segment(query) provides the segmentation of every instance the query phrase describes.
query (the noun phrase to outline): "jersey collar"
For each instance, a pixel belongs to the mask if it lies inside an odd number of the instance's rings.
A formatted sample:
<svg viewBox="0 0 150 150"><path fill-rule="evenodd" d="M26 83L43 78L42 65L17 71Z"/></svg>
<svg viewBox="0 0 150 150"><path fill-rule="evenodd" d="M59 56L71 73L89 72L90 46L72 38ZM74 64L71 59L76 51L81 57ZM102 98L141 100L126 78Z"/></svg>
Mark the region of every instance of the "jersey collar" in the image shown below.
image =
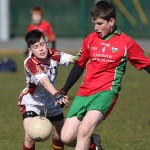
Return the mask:
<svg viewBox="0 0 150 150"><path fill-rule="evenodd" d="M44 20L41 20L39 24L35 24L34 21L30 22L35 26L38 26L43 23Z"/></svg>
<svg viewBox="0 0 150 150"><path fill-rule="evenodd" d="M34 54L31 54L31 58L32 60L36 65L41 64L43 63L35 57Z"/></svg>
<svg viewBox="0 0 150 150"><path fill-rule="evenodd" d="M113 32L104 38L104 40L108 40L115 35L115 34L119 36L121 33L121 32L117 27L116 25L115 28Z"/></svg>

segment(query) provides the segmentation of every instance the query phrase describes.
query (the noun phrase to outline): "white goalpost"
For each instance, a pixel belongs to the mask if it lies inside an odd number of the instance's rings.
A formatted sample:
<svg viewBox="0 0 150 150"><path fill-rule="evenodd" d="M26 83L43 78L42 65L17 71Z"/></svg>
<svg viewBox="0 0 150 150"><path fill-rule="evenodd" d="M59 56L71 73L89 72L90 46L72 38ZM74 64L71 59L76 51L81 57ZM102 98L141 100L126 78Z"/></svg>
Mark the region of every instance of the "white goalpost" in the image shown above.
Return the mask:
<svg viewBox="0 0 150 150"><path fill-rule="evenodd" d="M10 24L9 26L10 22L10 17L9 10L10 12L9 3L11 1L7 0L0 0L0 41L8 41L10 37Z"/></svg>

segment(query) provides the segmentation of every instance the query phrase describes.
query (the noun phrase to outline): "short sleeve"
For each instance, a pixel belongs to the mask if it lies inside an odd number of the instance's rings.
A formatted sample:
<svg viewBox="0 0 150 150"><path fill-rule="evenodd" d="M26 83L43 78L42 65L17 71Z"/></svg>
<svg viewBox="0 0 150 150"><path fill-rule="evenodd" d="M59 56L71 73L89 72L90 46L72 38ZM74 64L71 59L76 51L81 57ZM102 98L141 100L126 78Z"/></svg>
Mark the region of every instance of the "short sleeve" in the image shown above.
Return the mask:
<svg viewBox="0 0 150 150"><path fill-rule="evenodd" d="M37 85L40 79L43 77L47 76L45 72L44 67L43 67L39 65L34 63L29 59L29 60L25 62L25 66L26 76L26 82L28 83L30 83L28 82L33 83Z"/></svg>
<svg viewBox="0 0 150 150"><path fill-rule="evenodd" d="M142 49L134 40L130 39L127 44L127 57L131 64L137 68L139 70L140 70L150 65L150 58L148 58L148 57L144 55L144 51Z"/></svg>
<svg viewBox="0 0 150 150"><path fill-rule="evenodd" d="M56 36L55 32L54 32L51 24L49 23L47 23L48 28L47 26L48 41L51 42L56 40Z"/></svg>
<svg viewBox="0 0 150 150"><path fill-rule="evenodd" d="M59 64L62 65L68 66L69 64L69 62L71 55L63 52L61 52L61 56Z"/></svg>

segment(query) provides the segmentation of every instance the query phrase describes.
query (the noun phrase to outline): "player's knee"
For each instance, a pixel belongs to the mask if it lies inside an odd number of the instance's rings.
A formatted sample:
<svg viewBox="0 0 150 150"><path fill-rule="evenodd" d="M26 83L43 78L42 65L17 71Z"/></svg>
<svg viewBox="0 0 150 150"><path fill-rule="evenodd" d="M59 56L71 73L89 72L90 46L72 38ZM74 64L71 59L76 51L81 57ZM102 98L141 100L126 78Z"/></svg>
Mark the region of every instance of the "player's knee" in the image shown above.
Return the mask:
<svg viewBox="0 0 150 150"><path fill-rule="evenodd" d="M87 137L85 138L90 138L92 134L89 128L86 127L88 126L83 125L79 127L78 133L78 137L84 138Z"/></svg>
<svg viewBox="0 0 150 150"><path fill-rule="evenodd" d="M70 143L75 139L73 137L68 134L62 133L61 134L61 141L66 145L70 145Z"/></svg>

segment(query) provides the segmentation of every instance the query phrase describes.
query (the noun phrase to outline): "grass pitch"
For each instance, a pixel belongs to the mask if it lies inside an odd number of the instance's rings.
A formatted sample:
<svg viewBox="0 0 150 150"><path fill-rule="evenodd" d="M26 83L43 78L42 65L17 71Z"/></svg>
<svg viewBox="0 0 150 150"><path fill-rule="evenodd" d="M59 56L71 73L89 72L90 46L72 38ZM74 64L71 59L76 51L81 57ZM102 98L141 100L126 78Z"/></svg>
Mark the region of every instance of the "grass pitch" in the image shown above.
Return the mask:
<svg viewBox="0 0 150 150"><path fill-rule="evenodd" d="M115 107L110 115L102 124L98 126L95 132L99 133L101 135L103 147L107 150L148 150L150 147L150 94L149 90L150 84L150 79L149 74L144 71L138 71L128 63L126 73L123 79L122 85L123 87L120 93L118 101ZM17 62L18 70L16 73L0 73L0 150L21 150L23 142L24 134L22 123L22 118L19 110L17 106L18 97L20 93L25 86L25 79L23 67L23 62L24 58L23 54L18 53L14 54L1 54L1 58L7 57L8 58L13 58ZM63 67L59 67L59 74L57 80L57 86L58 90L64 83L71 68L71 66L67 68ZM42 143L37 143L36 150L52 150L51 144L50 140ZM80 79L69 92L70 102L71 103L80 84L83 78ZM74 149L66 146L64 150L72 150ZM68 109L64 109L64 113L67 113Z"/></svg>

